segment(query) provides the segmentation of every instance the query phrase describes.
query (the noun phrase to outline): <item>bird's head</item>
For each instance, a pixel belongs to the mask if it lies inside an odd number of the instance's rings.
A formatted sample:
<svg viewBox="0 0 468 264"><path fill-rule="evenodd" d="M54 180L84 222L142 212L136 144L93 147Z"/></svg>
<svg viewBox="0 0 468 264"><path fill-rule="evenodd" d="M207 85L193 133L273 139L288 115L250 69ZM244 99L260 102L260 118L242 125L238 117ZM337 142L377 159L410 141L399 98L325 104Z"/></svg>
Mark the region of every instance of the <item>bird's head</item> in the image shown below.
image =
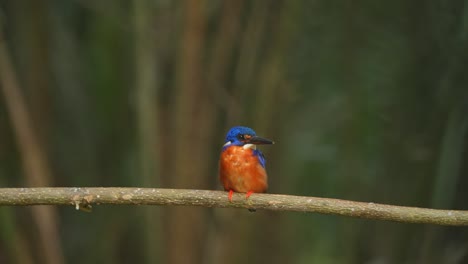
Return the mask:
<svg viewBox="0 0 468 264"><path fill-rule="evenodd" d="M231 145L242 146L245 148L250 148L255 149L256 145L265 144L274 144L274 142L268 139L263 138L257 136L254 130L250 128L241 126L237 126L230 129L226 137L226 141L224 147Z"/></svg>

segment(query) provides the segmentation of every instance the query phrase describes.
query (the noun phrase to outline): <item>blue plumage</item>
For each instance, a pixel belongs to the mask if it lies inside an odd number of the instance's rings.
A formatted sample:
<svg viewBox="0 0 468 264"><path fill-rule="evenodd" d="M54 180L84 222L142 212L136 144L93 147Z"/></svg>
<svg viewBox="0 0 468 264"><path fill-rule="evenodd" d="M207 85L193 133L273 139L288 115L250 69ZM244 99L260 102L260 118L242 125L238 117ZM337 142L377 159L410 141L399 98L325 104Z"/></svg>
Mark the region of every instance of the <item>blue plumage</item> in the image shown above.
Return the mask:
<svg viewBox="0 0 468 264"><path fill-rule="evenodd" d="M241 126L235 126L228 131L225 142L230 142L235 145L243 145L246 143L241 141L240 142L239 135L247 135L256 136L256 134L254 130L250 128Z"/></svg>
<svg viewBox="0 0 468 264"><path fill-rule="evenodd" d="M223 151L231 146L243 146L246 144L253 144L257 143L261 144L265 144L265 142L260 141L256 142L254 139L265 140L256 136L256 132L252 129L248 127L240 126L235 126L229 130L226 136L226 142L225 140L226 145L223 146ZM253 155L257 157L262 167L265 167L266 160L262 152L256 149L253 149ZM270 141L270 142L266 144L271 144L274 142Z"/></svg>
<svg viewBox="0 0 468 264"><path fill-rule="evenodd" d="M266 160L262 152L256 149L254 150L253 151L254 156L257 156L261 165L261 166L265 168L266 162Z"/></svg>
<svg viewBox="0 0 468 264"><path fill-rule="evenodd" d="M231 202L234 192L246 193L246 198L249 198L252 193L263 193L268 189L267 176L265 168L265 158L261 152L255 148L259 145L275 144L272 140L260 137L256 135L255 131L250 128L241 126L237 126L230 129L226 136L226 140L221 153L220 158L219 177L225 191L229 191L228 198Z"/></svg>

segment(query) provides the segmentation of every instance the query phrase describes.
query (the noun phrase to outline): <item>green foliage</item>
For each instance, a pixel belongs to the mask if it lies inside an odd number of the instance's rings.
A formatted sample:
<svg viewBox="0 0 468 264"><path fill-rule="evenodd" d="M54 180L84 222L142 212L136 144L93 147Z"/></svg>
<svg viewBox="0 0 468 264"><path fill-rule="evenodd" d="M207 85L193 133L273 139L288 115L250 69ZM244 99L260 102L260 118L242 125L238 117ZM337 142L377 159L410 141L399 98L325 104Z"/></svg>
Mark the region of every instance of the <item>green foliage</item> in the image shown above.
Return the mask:
<svg viewBox="0 0 468 264"><path fill-rule="evenodd" d="M54 186L128 186L217 189L217 158L225 132L232 125L246 125L278 143L265 151L271 192L327 197L426 207L436 206L448 209L466 209L466 156L467 42L468 10L464 1L353 1L141 1L142 6L125 1L28 1L22 4L17 1L0 2L1 20L5 39L38 138L48 158ZM110 208L85 214L66 208L58 210L59 227L66 263L179 262L189 260L193 263L233 263L254 261L272 263L446 263L453 252L463 252L452 263L467 262L466 229L455 235L447 229L430 230L420 227L308 215L178 208ZM7 252L0 262L12 262L21 258L14 249L26 242L25 255L46 264L40 246L34 243L41 227L21 209L0 208L0 252ZM14 187L26 184L28 177L23 170L24 154L6 104L8 98L0 94L0 179L4 186Z"/></svg>

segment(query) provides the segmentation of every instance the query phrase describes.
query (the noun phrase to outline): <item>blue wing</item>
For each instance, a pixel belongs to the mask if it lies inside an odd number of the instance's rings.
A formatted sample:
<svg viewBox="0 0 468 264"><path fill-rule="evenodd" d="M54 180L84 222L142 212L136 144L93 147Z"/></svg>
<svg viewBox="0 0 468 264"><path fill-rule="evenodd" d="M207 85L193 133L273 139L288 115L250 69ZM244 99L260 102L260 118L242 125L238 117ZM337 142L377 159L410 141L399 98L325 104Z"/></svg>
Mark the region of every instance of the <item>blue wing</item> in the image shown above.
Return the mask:
<svg viewBox="0 0 468 264"><path fill-rule="evenodd" d="M254 150L253 151L254 156L257 156L262 167L265 168L266 160L262 152L260 152L260 151L256 149Z"/></svg>

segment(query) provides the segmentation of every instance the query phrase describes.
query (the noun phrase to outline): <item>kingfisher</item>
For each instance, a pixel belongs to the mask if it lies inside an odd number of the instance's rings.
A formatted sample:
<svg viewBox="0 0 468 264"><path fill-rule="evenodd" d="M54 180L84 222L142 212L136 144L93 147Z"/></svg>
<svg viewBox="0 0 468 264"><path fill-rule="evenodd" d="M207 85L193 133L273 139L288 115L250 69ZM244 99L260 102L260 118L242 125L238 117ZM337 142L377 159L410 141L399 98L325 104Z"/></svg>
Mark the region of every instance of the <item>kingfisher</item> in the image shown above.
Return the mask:
<svg viewBox="0 0 468 264"><path fill-rule="evenodd" d="M256 147L256 145L269 144L275 144L271 140L257 136L255 131L249 127L235 126L228 131L220 157L219 166L219 177L225 191L229 192L228 197L229 201L232 201L233 192L246 193L246 200L253 193L261 193L266 192L268 186L267 181L267 174L265 168L266 161L264 156Z"/></svg>

